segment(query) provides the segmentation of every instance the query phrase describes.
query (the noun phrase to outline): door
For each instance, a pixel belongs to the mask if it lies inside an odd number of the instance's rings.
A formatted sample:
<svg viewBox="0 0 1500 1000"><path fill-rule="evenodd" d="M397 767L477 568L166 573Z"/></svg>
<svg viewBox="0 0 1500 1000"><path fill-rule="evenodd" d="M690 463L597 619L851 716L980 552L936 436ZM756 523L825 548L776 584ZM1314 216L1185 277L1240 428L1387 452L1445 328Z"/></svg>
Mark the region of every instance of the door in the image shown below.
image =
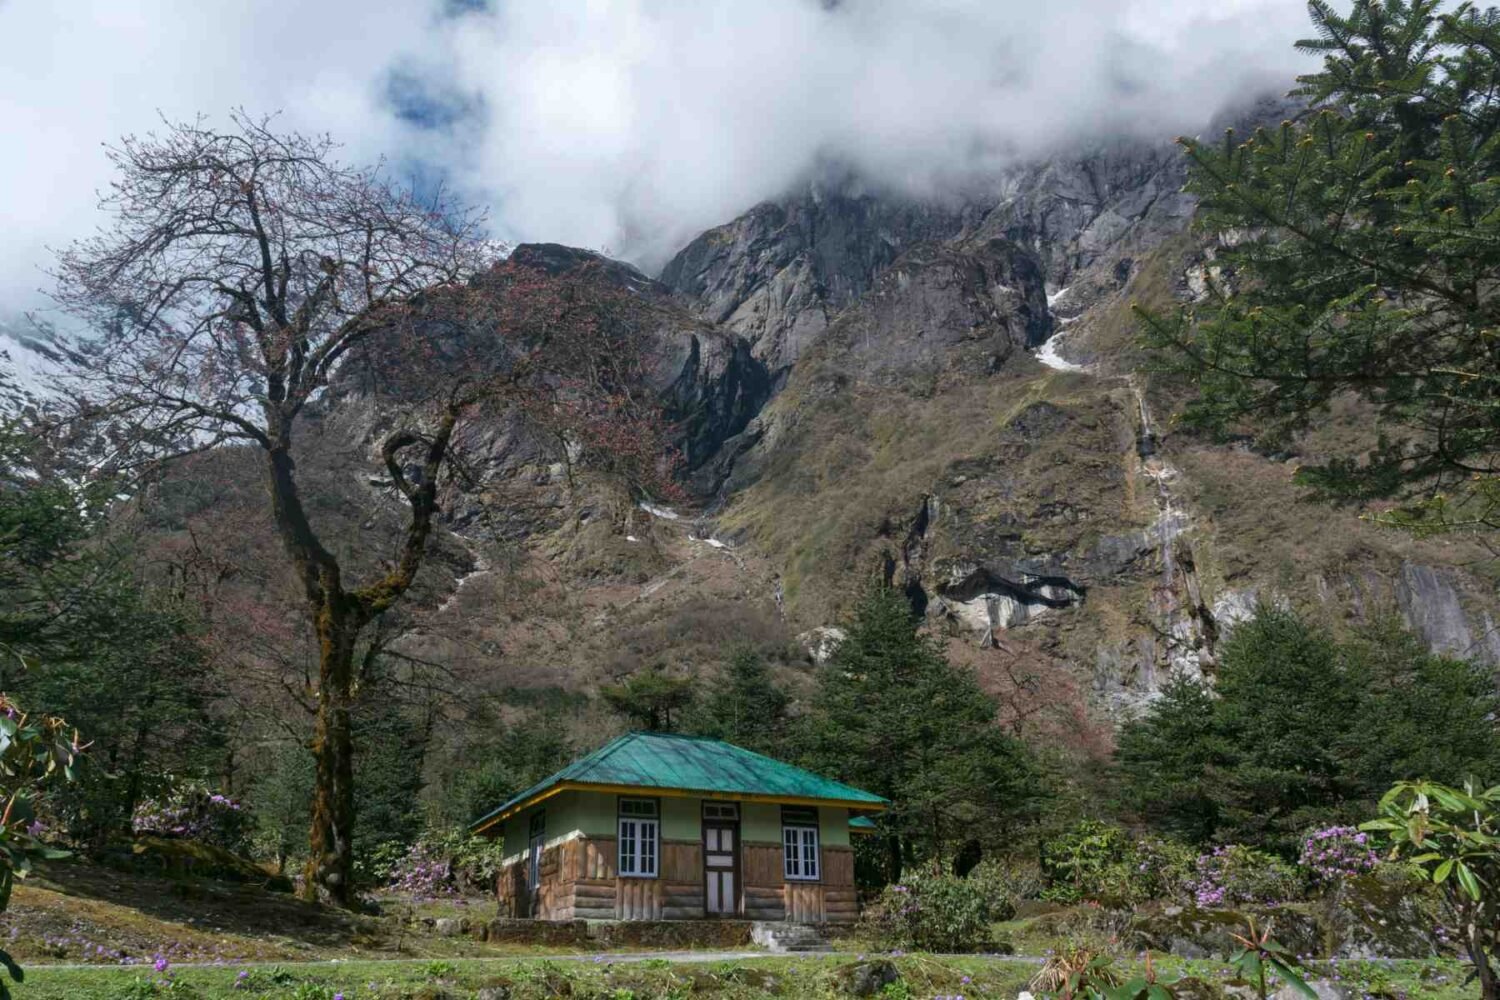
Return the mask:
<svg viewBox="0 0 1500 1000"><path fill-rule="evenodd" d="M722 803L705 803L703 827L703 852L705 875L705 912L708 917L737 915L739 911L739 829L736 806Z"/></svg>

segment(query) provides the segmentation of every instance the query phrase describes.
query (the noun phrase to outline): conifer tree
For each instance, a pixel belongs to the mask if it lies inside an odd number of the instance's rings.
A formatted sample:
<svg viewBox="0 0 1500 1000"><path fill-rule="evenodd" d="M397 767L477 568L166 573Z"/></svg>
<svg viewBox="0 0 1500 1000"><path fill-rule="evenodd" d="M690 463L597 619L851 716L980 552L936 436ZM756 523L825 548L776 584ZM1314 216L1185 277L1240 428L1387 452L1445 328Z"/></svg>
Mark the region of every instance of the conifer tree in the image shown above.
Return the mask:
<svg viewBox="0 0 1500 1000"><path fill-rule="evenodd" d="M607 706L635 727L653 732L675 732L674 715L679 724L694 698L693 677L671 677L661 664L656 664L629 677L621 683L601 688L600 693Z"/></svg>
<svg viewBox="0 0 1500 1000"><path fill-rule="evenodd" d="M743 647L733 653L729 663L706 697L696 728L703 734L762 753L777 755L785 734L786 714L789 699L785 692L776 687L764 659L753 648Z"/></svg>
<svg viewBox="0 0 1500 1000"><path fill-rule="evenodd" d="M1246 135L1231 128L1217 141L1179 140L1190 161L1189 190L1201 198L1197 225L1217 237L1208 296L1166 317L1145 314L1147 337L1169 369L1191 375L1200 390L1185 414L1190 422L1220 434L1251 433L1265 449L1285 448L1336 400L1357 396L1375 409L1381 434L1368 446L1301 469L1299 479L1327 498L1400 501L1388 520L1420 530L1500 527L1500 300L1494 292L1500 271L1500 13L1466 4L1444 15L1437 0L1356 0L1348 16L1319 0L1309 5L1317 37L1297 44L1324 59L1322 71L1301 77L1298 93L1312 105L1303 115Z"/></svg>
<svg viewBox="0 0 1500 1000"><path fill-rule="evenodd" d="M920 857L944 859L961 835L997 838L1034 809L1040 796L1035 767L1026 746L996 726L996 702L981 689L973 673L950 665L932 639L920 633L910 606L899 592L880 585L865 594L847 627L848 635L818 675L818 688L806 732L809 762L820 770L891 799L893 806L880 820L888 851L888 877L897 880L906 861Z"/></svg>

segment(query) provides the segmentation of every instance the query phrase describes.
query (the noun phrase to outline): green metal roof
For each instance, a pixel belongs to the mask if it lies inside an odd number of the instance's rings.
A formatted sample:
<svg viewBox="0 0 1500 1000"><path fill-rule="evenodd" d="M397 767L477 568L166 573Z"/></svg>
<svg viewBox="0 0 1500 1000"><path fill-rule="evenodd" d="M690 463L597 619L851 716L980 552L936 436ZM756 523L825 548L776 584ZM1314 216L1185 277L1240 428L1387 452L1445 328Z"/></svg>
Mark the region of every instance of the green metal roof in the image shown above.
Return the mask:
<svg viewBox="0 0 1500 1000"><path fill-rule="evenodd" d="M514 797L471 824L476 829L503 818L555 789L579 784L702 793L715 796L824 801L859 808L882 809L889 803L884 798L719 740L649 732L630 732L575 762Z"/></svg>
<svg viewBox="0 0 1500 1000"><path fill-rule="evenodd" d="M862 815L850 817L849 824L850 830L854 832L867 833L873 833L877 831L878 827L870 817Z"/></svg>

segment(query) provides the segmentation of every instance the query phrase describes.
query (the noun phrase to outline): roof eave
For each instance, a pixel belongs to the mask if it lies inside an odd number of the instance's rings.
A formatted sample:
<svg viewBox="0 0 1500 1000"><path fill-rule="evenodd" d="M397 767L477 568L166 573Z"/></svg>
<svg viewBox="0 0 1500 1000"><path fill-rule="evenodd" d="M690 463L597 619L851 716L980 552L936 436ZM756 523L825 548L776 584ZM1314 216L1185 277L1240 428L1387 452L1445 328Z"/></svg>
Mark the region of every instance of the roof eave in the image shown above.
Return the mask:
<svg viewBox="0 0 1500 1000"><path fill-rule="evenodd" d="M790 805L804 805L854 809L870 812L883 812L890 806L886 799L848 799L678 788L562 781L471 823L470 833L478 835L534 805L564 791L579 791L627 795L653 795L661 797L692 798Z"/></svg>

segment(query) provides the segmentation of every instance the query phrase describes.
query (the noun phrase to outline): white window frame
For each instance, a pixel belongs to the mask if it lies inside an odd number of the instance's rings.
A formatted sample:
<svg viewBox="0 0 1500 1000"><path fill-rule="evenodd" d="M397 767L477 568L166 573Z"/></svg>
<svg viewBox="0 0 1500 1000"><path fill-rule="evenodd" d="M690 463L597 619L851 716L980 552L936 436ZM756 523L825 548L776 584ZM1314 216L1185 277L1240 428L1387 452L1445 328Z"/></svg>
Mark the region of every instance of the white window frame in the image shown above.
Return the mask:
<svg viewBox="0 0 1500 1000"><path fill-rule="evenodd" d="M784 809L782 819L783 873L786 881L818 882L821 878L820 834L817 811Z"/></svg>
<svg viewBox="0 0 1500 1000"><path fill-rule="evenodd" d="M660 845L659 811L655 799L640 799L620 798L617 825L617 874L624 878L657 878L659 873Z"/></svg>

